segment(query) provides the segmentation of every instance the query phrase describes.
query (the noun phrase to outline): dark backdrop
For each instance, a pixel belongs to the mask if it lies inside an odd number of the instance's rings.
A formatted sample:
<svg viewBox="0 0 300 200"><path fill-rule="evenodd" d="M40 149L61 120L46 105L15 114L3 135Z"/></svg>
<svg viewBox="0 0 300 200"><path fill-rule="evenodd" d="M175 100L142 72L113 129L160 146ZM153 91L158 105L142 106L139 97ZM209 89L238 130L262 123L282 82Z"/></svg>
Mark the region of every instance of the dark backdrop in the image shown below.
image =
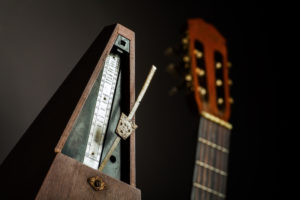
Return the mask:
<svg viewBox="0 0 300 200"><path fill-rule="evenodd" d="M32 0L12 1L0 1L0 89L1 93L0 114L0 162L2 162L55 92L97 36L104 26L118 22L133 30L136 34L136 90L139 91L151 65L155 64L159 69L137 113L137 123L139 127L137 133L137 187L142 190L143 199L188 199L191 185L195 145L195 132L197 125L188 107L183 92L169 98L168 91L176 82L165 72L165 68L170 60L163 54L164 50L179 41L179 30L189 17L201 17L215 25L222 34L227 38L229 57L233 64L231 75L234 82L232 94L235 100L232 111L231 121L234 127L231 139L228 190L228 199L262 199L276 195L278 165L280 158L277 157L276 146L277 133L274 129L279 125L276 117L275 86L277 80L273 66L274 60L270 45L274 29L272 22L276 17L275 12L266 5L252 1L235 4L220 3L215 1L157 1L112 1L40 1Z"/></svg>

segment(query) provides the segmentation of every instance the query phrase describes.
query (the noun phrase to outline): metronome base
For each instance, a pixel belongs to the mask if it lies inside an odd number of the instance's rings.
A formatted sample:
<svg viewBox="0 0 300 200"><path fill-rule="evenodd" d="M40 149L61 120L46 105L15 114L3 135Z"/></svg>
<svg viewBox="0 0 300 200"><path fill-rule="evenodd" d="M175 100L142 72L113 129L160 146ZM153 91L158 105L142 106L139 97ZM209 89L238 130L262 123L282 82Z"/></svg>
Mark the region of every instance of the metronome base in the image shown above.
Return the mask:
<svg viewBox="0 0 300 200"><path fill-rule="evenodd" d="M36 199L92 199L106 199L111 200L118 199L126 199L141 200L141 191L138 189L128 184L121 181L115 179L89 167L61 153L58 153L55 158L41 187L37 195ZM94 186L98 186L99 191L96 191L97 187L93 188L87 179L96 177L100 180L96 185L94 182Z"/></svg>

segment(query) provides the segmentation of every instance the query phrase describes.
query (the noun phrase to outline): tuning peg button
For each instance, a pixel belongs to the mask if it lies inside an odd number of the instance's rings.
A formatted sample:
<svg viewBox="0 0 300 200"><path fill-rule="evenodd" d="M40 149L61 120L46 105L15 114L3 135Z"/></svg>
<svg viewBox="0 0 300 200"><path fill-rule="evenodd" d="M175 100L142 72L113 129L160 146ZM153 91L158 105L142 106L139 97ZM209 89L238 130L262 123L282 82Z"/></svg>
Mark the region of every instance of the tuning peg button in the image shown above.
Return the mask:
<svg viewBox="0 0 300 200"><path fill-rule="evenodd" d="M186 45L187 43L188 45L188 38L184 37L186 38L182 38L182 43Z"/></svg>
<svg viewBox="0 0 300 200"><path fill-rule="evenodd" d="M230 62L228 62L228 68L231 68L232 67L232 63Z"/></svg>
<svg viewBox="0 0 300 200"><path fill-rule="evenodd" d="M185 76L185 80L187 81L191 81L192 80L192 76L189 74Z"/></svg>
<svg viewBox="0 0 300 200"><path fill-rule="evenodd" d="M196 71L197 75L200 76L204 76L205 74L205 70L202 69L198 67L197 66Z"/></svg>
<svg viewBox="0 0 300 200"><path fill-rule="evenodd" d="M218 98L217 101L218 104L220 105L224 103L224 102L223 98Z"/></svg>
<svg viewBox="0 0 300 200"><path fill-rule="evenodd" d="M183 59L184 62L187 63L191 60L190 59L189 56L184 56Z"/></svg>
<svg viewBox="0 0 300 200"><path fill-rule="evenodd" d="M229 99L229 103L232 104L234 103L234 100L231 96Z"/></svg>
<svg viewBox="0 0 300 200"><path fill-rule="evenodd" d="M204 96L204 94L205 96L207 92L205 88L199 86L198 88L198 92L200 92L200 94Z"/></svg>
<svg viewBox="0 0 300 200"><path fill-rule="evenodd" d="M222 63L220 62L216 62L216 68L218 69L222 68Z"/></svg>
<svg viewBox="0 0 300 200"><path fill-rule="evenodd" d="M178 92L178 88L176 87L172 87L169 91L169 96L173 96L174 95Z"/></svg>
<svg viewBox="0 0 300 200"><path fill-rule="evenodd" d="M216 82L217 87L218 86L222 86L223 83L221 79L217 79Z"/></svg>
<svg viewBox="0 0 300 200"><path fill-rule="evenodd" d="M164 54L167 56L171 56L174 52L173 48L169 47L164 51Z"/></svg>
<svg viewBox="0 0 300 200"><path fill-rule="evenodd" d="M170 73L174 73L175 71L175 64L174 63L170 63L170 65L169 63L166 69L167 72Z"/></svg>
<svg viewBox="0 0 300 200"><path fill-rule="evenodd" d="M199 59L203 57L203 53L200 51L196 49L195 48L194 53L197 59L198 57Z"/></svg>

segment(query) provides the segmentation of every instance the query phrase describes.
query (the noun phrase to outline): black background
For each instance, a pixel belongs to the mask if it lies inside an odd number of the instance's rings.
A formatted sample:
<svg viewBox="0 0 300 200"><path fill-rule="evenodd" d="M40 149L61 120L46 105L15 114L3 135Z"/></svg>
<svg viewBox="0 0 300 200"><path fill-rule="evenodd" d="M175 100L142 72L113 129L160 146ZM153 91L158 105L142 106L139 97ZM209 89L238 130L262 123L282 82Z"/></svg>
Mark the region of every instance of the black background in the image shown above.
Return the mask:
<svg viewBox="0 0 300 200"><path fill-rule="evenodd" d="M136 90L139 91L151 65L155 64L158 69L153 81L137 113L137 123L139 127L137 131L137 187L141 189L143 199L188 199L191 186L195 145L195 132L197 125L189 109L183 92L172 97L168 96L168 91L176 82L166 73L165 68L170 60L162 54L166 48L179 42L179 30L189 17L200 17L215 25L227 40L228 46L229 58L233 64L231 75L233 82L232 95L235 100L232 110L231 122L234 126L231 139L228 190L228 199L265 199L273 197L277 192L277 178L279 158L276 152L278 135L276 131L280 124L276 115L276 85L277 79L273 65L276 60L271 45L275 29L273 23L277 18L275 9L254 1L232 4L214 1L154 1L46 1L24 1L0 1L0 85L1 91L0 118L0 162L2 162L88 48L100 32L103 27L115 23L119 23L133 30L136 35Z"/></svg>

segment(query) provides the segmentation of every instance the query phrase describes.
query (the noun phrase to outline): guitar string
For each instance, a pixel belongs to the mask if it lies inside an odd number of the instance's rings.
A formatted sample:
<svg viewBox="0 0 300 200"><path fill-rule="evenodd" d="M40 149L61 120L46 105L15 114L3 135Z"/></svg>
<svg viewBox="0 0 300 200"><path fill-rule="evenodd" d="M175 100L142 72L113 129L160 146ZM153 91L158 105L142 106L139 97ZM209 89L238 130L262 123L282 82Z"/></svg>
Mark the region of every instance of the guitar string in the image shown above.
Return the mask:
<svg viewBox="0 0 300 200"><path fill-rule="evenodd" d="M226 132L225 134L226 144L227 148L229 148L230 144L230 130L226 129L225 128ZM225 157L225 166L224 168L227 172L228 168L228 158L229 154L227 154L223 157ZM226 189L227 181L227 176L225 179L225 184L223 188L225 193Z"/></svg>
<svg viewBox="0 0 300 200"><path fill-rule="evenodd" d="M204 156L201 158L199 159L203 159L203 162L206 163L207 163L208 160L209 150L206 145L203 145L204 151ZM203 178L202 181L201 185L202 185L206 186L207 178L207 169L203 167L203 173L201 174ZM207 123L207 127L208 127L206 131L205 130L205 134L204 138L207 139L211 128L211 124L209 120L205 119ZM201 199L206 199L206 197L210 194L205 191L203 191L203 193L201 194L203 194Z"/></svg>
<svg viewBox="0 0 300 200"><path fill-rule="evenodd" d="M208 169L204 168L203 169L202 177L203 177L201 184L205 186L207 186L208 178ZM208 163L209 157L209 149L208 145L203 145L205 150L204 153L204 157L202 158L204 163ZM211 131L211 121L207 120L206 119L208 126L207 124L207 129L206 129L204 138L207 139L208 139L209 135ZM201 199L206 199L209 195L209 193L205 192L201 193L203 194Z"/></svg>
<svg viewBox="0 0 300 200"><path fill-rule="evenodd" d="M200 120L200 125L198 129L198 137L203 136L201 135L205 134L207 126L206 119L203 117L201 117ZM203 145L197 142L197 154L196 159L200 159L203 155L200 155L204 153ZM196 165L195 166L197 173L195 175L196 178L195 182L200 183L200 177L202 169ZM203 192L203 191L194 187L193 188L195 192L195 198L196 200L200 198L199 197Z"/></svg>
<svg viewBox="0 0 300 200"><path fill-rule="evenodd" d="M212 136L210 141L214 143L216 143L219 133L219 128L218 124L213 123L215 128L215 131L213 133L214 135ZM212 163L212 167L213 165L216 169L220 169L216 166L216 160L218 156L218 154L217 154L220 150L211 147L211 148L213 152ZM215 188L215 183L214 179L215 177L221 175L218 173L215 172L217 171L213 171L212 173L211 180L210 188L211 188L216 191ZM211 199L215 199L218 197L215 195L211 197Z"/></svg>
<svg viewBox="0 0 300 200"><path fill-rule="evenodd" d="M208 125L206 119L202 117L201 119L203 120L203 128L199 134L200 136L204 137L206 132L207 126ZM200 167L196 165L194 166L197 167L198 172L197 177L197 183L200 183L203 178L201 175L202 173L203 175L203 169ZM202 145L198 143L197 144L199 147L199 154L197 159L199 159L203 157L204 157L205 150L203 145ZM196 199L198 199L201 198L204 192L205 191L203 191L199 189L197 189L197 192L199 196L200 197Z"/></svg>
<svg viewBox="0 0 300 200"><path fill-rule="evenodd" d="M221 137L220 144L221 145L227 148L229 147L226 144L226 139L228 136L228 132L226 128L224 127L222 127L222 130L220 134ZM223 176L221 176L220 179L219 184L219 188L218 190L222 193L224 194L225 192L226 183L227 177ZM221 165L220 166L223 171L227 171L225 167L226 167L227 163L226 155L223 154L220 158Z"/></svg>
<svg viewBox="0 0 300 200"><path fill-rule="evenodd" d="M219 169L217 165L215 164L217 164L216 160L217 162L217 158L218 156L219 150L216 149L211 147L213 153L212 158L212 166L213 166L217 169ZM210 183L209 187L216 191L218 191L215 188L215 177L219 176L221 174L219 174L214 171L211 174ZM210 141L216 144L217 144L216 142L219 134L218 129L219 131L219 126L216 124L214 124L215 128L215 130L212 135ZM215 195L211 197L211 199L215 199L216 197Z"/></svg>
<svg viewBox="0 0 300 200"><path fill-rule="evenodd" d="M218 191L222 192L222 188L223 182L224 177L223 176L219 176L218 185ZM224 141L223 143L224 135L222 130L221 128L220 135L219 145L224 146ZM219 158L220 166L219 166L221 170L223 170L224 162L223 158L225 157L222 154Z"/></svg>
<svg viewBox="0 0 300 200"><path fill-rule="evenodd" d="M230 130L226 129L225 128L226 132L225 134L226 138L226 144L227 148L229 148L230 138ZM226 154L225 157L225 166L224 168L227 172L228 168L228 158L229 154ZM225 192L227 183L227 176L225 179L225 184L223 190L224 188L224 192Z"/></svg>
<svg viewBox="0 0 300 200"><path fill-rule="evenodd" d="M214 156L214 148L210 147L211 146L206 145L206 147L208 150L208 157L207 164L211 166L214 166L213 162ZM210 122L212 128L208 134L207 139L209 141L213 141L214 135L215 135L216 127L214 123L212 122ZM203 185L209 188L211 188L211 179L213 175L214 172L212 170L208 170L207 168L207 178L206 185ZM208 200L212 198L214 194L210 193L208 193L206 199Z"/></svg>
<svg viewBox="0 0 300 200"><path fill-rule="evenodd" d="M216 158L215 157L216 161L216 165L215 163L216 168L220 169L221 170L222 170L221 166L220 157L222 157L224 152L220 151L217 151ZM216 176L215 174L214 181L214 188L215 190L220 192L220 190L218 186L219 182L222 177L222 175L221 174L217 174ZM218 131L217 136L215 142L216 144L220 145L220 140L222 132L222 127L220 126L217 127Z"/></svg>
<svg viewBox="0 0 300 200"><path fill-rule="evenodd" d="M219 175L218 177L217 175L216 186L216 190L220 192L221 193L222 193L221 190L222 190L221 188L223 176ZM222 143L223 135L223 130L222 132L223 128L222 130L223 127L219 126L219 131L218 136L219 134L218 140L215 142L219 145L224 147ZM222 152L219 152L217 160L218 160L218 163L217 168L221 169L222 170L223 170L222 165L223 167L223 159L222 161L223 156Z"/></svg>

